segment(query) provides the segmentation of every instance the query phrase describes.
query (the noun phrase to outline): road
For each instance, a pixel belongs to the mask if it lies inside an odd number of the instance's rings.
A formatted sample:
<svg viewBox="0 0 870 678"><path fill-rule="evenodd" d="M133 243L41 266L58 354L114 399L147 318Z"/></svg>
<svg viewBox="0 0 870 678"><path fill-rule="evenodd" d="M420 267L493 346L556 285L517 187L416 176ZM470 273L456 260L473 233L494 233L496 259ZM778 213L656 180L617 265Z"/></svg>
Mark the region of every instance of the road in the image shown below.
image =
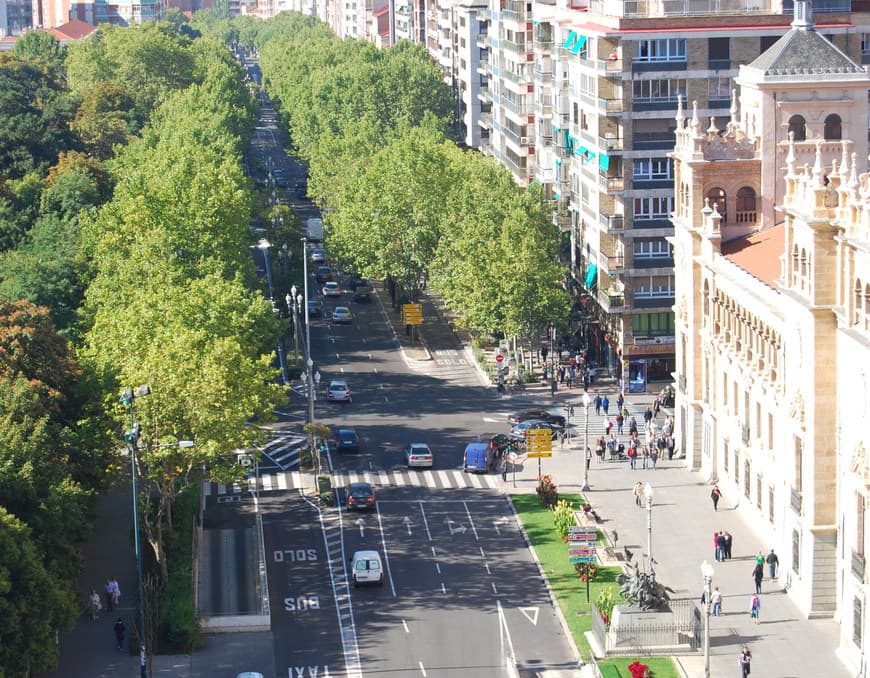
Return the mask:
<svg viewBox="0 0 870 678"><path fill-rule="evenodd" d="M277 676L503 676L506 657L513 654L520 665L564 665L577 662L498 476L468 476L461 471L464 446L476 434L489 430L507 431L504 408L457 351L445 350L429 362L405 359L379 299L355 304L346 290L340 299L324 299L312 277L309 281L309 296L323 300L324 318L310 321L311 355L322 378L315 416L325 425L355 427L363 440L360 454L328 454L338 492L350 480L372 480L379 496L375 511L351 514L341 506L322 510L299 491L301 476L289 465L265 463L260 487L275 662ZM283 168L291 186L305 170L283 154L274 112L266 102L256 135L253 158ZM348 561L354 550L375 549L382 554L387 575L383 586L356 588L348 585ZM238 506L239 514L248 512L252 501L245 485L206 486L206 506ZM435 455L433 470L406 469L402 450L408 443L427 441ZM353 403L326 403L324 391L332 378L347 379L353 395ZM298 422L305 412L305 398L295 394L281 420ZM354 317L351 325L333 325L332 312L336 305L350 306ZM317 214L312 204L297 197L292 202L303 218Z"/></svg>

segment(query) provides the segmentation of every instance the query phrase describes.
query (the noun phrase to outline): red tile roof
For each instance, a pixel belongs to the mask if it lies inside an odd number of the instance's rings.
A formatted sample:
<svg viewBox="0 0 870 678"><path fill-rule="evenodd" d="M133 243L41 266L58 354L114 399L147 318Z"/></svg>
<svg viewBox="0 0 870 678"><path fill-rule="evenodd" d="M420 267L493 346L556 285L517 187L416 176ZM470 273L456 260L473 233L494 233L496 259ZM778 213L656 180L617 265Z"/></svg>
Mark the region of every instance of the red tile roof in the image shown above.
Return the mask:
<svg viewBox="0 0 870 678"><path fill-rule="evenodd" d="M778 288L776 281L781 275L781 263L780 259L784 252L785 236L785 228L784 223L771 228L723 243L721 247L721 252L727 259L774 289Z"/></svg>
<svg viewBox="0 0 870 678"><path fill-rule="evenodd" d="M68 22L47 31L60 41L65 40L77 40L87 36L97 30L97 27L93 25L78 19L73 19Z"/></svg>

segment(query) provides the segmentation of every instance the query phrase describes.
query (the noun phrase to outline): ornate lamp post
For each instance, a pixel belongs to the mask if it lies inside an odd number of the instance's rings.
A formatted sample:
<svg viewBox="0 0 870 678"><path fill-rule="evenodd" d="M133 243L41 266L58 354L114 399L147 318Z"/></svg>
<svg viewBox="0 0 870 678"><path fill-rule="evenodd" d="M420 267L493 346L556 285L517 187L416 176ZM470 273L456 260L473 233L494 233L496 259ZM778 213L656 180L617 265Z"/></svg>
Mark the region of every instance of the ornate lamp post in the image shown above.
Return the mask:
<svg viewBox="0 0 870 678"><path fill-rule="evenodd" d="M587 454L589 449L588 444L589 408L591 403L591 399L587 391L583 393L582 401L585 411L584 445L583 450L584 478L582 488L583 491L588 491L590 488L588 477L589 473L589 463L587 459Z"/></svg>
<svg viewBox="0 0 870 678"><path fill-rule="evenodd" d="M704 643L704 674L705 678L710 678L710 620L712 587L712 580L714 572L712 565L705 559L700 567L704 582L705 606Z"/></svg>
<svg viewBox="0 0 870 678"><path fill-rule="evenodd" d="M646 504L648 520L647 528L648 534L648 571L653 571L652 540L652 502L654 494L652 486L647 482L644 487L643 493L646 500Z"/></svg>

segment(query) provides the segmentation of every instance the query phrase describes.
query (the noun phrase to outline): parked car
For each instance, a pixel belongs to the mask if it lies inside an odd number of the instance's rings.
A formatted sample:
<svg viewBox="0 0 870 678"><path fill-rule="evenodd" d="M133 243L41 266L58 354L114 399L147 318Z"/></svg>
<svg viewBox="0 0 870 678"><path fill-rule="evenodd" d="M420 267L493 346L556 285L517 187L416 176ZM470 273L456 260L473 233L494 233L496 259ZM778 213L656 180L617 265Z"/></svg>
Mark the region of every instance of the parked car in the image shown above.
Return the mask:
<svg viewBox="0 0 870 678"><path fill-rule="evenodd" d="M367 286L368 282L357 274L352 273L346 281L345 286L349 289L355 291L358 287L363 286Z"/></svg>
<svg viewBox="0 0 870 678"><path fill-rule="evenodd" d="M494 448L486 443L478 442L474 442L467 445L463 457L463 472L487 473L493 470L497 461L497 456Z"/></svg>
<svg viewBox="0 0 870 678"><path fill-rule="evenodd" d="M359 437L355 429L351 428L339 428L336 433L335 438L337 452L360 452L360 442Z"/></svg>
<svg viewBox="0 0 870 678"><path fill-rule="evenodd" d="M564 416L552 413L547 410L541 409L530 409L517 412L508 416L507 421L511 424L515 425L528 420L541 420L562 427L566 425L566 420Z"/></svg>
<svg viewBox="0 0 870 678"><path fill-rule="evenodd" d="M383 585L384 579L382 562L378 551L356 551L351 558L351 577L354 587L358 586L362 584L370 584Z"/></svg>
<svg viewBox="0 0 870 678"><path fill-rule="evenodd" d="M549 429L551 432L551 436L554 440L560 432L562 428L553 424L540 420L526 420L514 426L510 431L510 437L519 440L525 440L528 431L532 429Z"/></svg>
<svg viewBox="0 0 870 678"><path fill-rule="evenodd" d="M342 306L337 306L334 310L332 316L333 323L338 324L352 324L352 316L348 307Z"/></svg>
<svg viewBox="0 0 870 678"><path fill-rule="evenodd" d="M431 468L434 462L432 452L428 445L424 443L412 443L405 448L405 452L406 463L409 468L414 467L426 467Z"/></svg>
<svg viewBox="0 0 870 678"><path fill-rule="evenodd" d="M486 433L478 435L478 442L485 443L493 450L496 457L500 458L514 446L516 441L505 434L497 433Z"/></svg>
<svg viewBox="0 0 870 678"><path fill-rule="evenodd" d="M332 272L331 267L324 265L317 267L315 274L316 281L320 283L324 283L328 281L332 280Z"/></svg>
<svg viewBox="0 0 870 678"><path fill-rule="evenodd" d="M333 281L330 281L325 283L324 287L322 289L322 293L324 297L341 297L342 291L338 283Z"/></svg>
<svg viewBox="0 0 870 678"><path fill-rule="evenodd" d="M318 300L310 300L307 302L308 314L308 318L322 318L323 313L322 310L322 303Z"/></svg>
<svg viewBox="0 0 870 678"><path fill-rule="evenodd" d="M314 263L325 263L326 257L324 250L320 248L316 248L311 251L310 259Z"/></svg>
<svg viewBox="0 0 870 678"><path fill-rule="evenodd" d="M338 402L351 402L351 394L347 382L343 380L331 380L327 392L327 401Z"/></svg>
<svg viewBox="0 0 870 678"><path fill-rule="evenodd" d="M349 510L367 510L375 507L376 501L376 497L374 489L371 484L364 482L353 482L348 485L346 489L346 505Z"/></svg>

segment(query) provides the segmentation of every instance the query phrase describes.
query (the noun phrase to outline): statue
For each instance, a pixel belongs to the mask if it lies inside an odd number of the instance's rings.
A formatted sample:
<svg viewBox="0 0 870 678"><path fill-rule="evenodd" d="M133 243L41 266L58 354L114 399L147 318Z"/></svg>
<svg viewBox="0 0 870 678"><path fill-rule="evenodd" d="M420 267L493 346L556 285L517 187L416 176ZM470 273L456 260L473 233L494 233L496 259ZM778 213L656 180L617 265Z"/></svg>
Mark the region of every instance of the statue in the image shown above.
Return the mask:
<svg viewBox="0 0 870 678"><path fill-rule="evenodd" d="M668 589L656 581L653 569L648 572L641 572L636 561L630 566L634 569L627 574L622 574L617 577L617 582L622 585L620 593L630 606L635 606L643 610L655 610L666 606L669 600Z"/></svg>

